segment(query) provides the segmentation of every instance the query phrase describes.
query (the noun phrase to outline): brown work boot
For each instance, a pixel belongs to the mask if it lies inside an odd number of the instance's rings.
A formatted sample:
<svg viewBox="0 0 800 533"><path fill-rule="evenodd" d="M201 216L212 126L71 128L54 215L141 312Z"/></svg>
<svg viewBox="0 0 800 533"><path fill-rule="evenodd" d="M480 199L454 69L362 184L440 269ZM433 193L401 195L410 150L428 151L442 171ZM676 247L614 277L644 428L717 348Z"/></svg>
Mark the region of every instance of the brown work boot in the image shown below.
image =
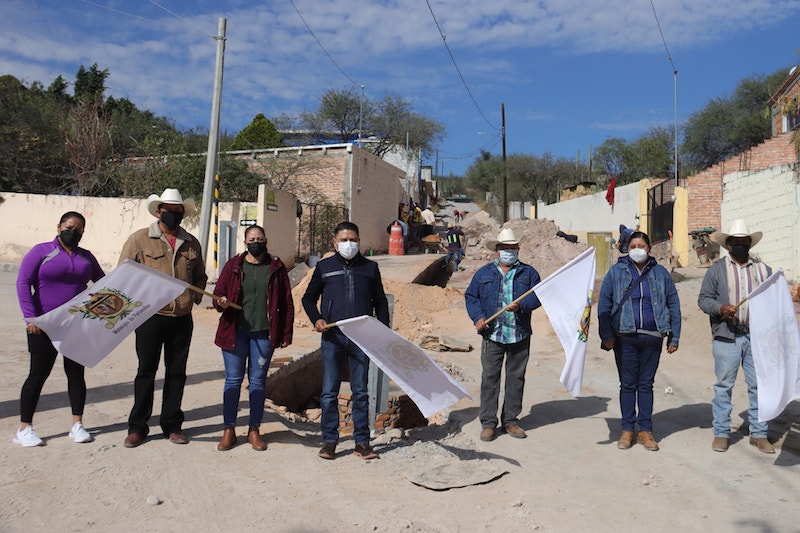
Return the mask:
<svg viewBox="0 0 800 533"><path fill-rule="evenodd" d="M226 426L223 431L223 435L217 447L218 451L227 451L236 445L237 439L235 431L235 427L231 426Z"/></svg>
<svg viewBox="0 0 800 533"><path fill-rule="evenodd" d="M482 428L480 435L480 440L487 442L494 440L496 436L495 427L487 426Z"/></svg>
<svg viewBox="0 0 800 533"><path fill-rule="evenodd" d="M378 457L378 453L375 453L373 449L369 443L364 443L360 444L355 444L354 455L366 460L369 459L374 459Z"/></svg>
<svg viewBox="0 0 800 533"><path fill-rule="evenodd" d="M252 446L253 449L257 451L263 451L267 449L267 444L265 443L260 435L258 427L250 426L248 432L248 441Z"/></svg>
<svg viewBox="0 0 800 533"><path fill-rule="evenodd" d="M712 442L712 450L719 452L727 452L729 445L729 441L728 437L715 436Z"/></svg>
<svg viewBox="0 0 800 533"><path fill-rule="evenodd" d="M647 450L652 451L658 451L659 447L654 437L652 432L648 431L640 431L638 435L638 440Z"/></svg>
<svg viewBox="0 0 800 533"><path fill-rule="evenodd" d="M756 447L762 452L769 454L774 454L775 450L772 444L768 440L768 439L763 437L759 438L755 437L750 437L749 441L751 445Z"/></svg>
<svg viewBox="0 0 800 533"><path fill-rule="evenodd" d="M633 446L634 442L634 431L622 431L621 437L618 441L617 446L620 449L629 449Z"/></svg>
<svg viewBox="0 0 800 533"><path fill-rule="evenodd" d="M322 447L318 453L318 456L324 459L331 460L335 459L335 451L337 443L333 442L324 442Z"/></svg>
<svg viewBox="0 0 800 533"><path fill-rule="evenodd" d="M526 434L524 430L516 423L512 423L505 426L505 430L507 434L513 437L523 439L521 438L526 438Z"/></svg>

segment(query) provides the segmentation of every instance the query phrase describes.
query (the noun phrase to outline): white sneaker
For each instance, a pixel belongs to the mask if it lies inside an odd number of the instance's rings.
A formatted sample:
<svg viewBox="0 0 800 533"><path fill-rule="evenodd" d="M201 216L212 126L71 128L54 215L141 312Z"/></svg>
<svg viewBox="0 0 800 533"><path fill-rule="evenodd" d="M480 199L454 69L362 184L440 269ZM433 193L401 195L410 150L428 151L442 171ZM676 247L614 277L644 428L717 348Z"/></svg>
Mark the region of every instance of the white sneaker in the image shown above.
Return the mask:
<svg viewBox="0 0 800 533"><path fill-rule="evenodd" d="M77 443L83 443L90 442L94 439L89 432L84 428L82 423L83 422L79 421L74 423L69 433L69 437L73 439Z"/></svg>
<svg viewBox="0 0 800 533"><path fill-rule="evenodd" d="M44 446L44 442L35 433L33 426L29 425L23 429L17 431L13 441L15 444L19 444L24 447Z"/></svg>

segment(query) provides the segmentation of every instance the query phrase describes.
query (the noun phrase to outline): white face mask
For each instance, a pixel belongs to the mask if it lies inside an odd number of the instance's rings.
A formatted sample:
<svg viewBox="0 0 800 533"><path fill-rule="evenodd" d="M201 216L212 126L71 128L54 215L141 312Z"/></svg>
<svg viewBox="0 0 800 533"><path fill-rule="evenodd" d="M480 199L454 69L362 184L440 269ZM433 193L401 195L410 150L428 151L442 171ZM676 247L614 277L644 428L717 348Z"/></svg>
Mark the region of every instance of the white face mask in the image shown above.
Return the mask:
<svg viewBox="0 0 800 533"><path fill-rule="evenodd" d="M636 263L642 263L647 259L648 255L648 251L644 249L640 248L631 248L628 252L629 257Z"/></svg>
<svg viewBox="0 0 800 533"><path fill-rule="evenodd" d="M346 241L342 242L338 242L337 247L338 252L343 259L349 260L355 257L359 250L359 243L354 241Z"/></svg>
<svg viewBox="0 0 800 533"><path fill-rule="evenodd" d="M518 258L518 250L509 249L499 250L499 258L500 262L506 265L512 265L517 262Z"/></svg>

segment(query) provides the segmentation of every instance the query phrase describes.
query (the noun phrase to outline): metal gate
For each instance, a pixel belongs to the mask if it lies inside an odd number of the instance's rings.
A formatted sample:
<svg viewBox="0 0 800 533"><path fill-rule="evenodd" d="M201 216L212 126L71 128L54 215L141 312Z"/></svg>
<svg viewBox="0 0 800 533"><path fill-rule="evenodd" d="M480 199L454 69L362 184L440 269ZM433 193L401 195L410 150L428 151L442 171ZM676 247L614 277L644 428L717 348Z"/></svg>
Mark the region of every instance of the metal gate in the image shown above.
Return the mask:
<svg viewBox="0 0 800 533"><path fill-rule="evenodd" d="M342 206L323 204L304 203L298 201L297 251L296 257L301 258L315 256L320 257L329 251L333 251L333 230L340 222L349 220L348 210Z"/></svg>
<svg viewBox="0 0 800 533"><path fill-rule="evenodd" d="M673 197L675 185L672 180L667 180L653 187L648 190L648 235L652 244L667 241L669 240L669 233L673 225L673 208L674 202Z"/></svg>

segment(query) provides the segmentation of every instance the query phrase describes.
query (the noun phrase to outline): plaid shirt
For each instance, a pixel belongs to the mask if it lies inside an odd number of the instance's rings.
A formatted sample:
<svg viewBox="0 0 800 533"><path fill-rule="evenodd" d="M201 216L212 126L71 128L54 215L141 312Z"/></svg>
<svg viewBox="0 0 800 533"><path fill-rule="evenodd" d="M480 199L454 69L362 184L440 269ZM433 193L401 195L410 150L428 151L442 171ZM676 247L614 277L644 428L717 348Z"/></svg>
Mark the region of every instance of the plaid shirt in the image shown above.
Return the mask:
<svg viewBox="0 0 800 533"><path fill-rule="evenodd" d="M495 323L494 329L489 337L493 341L505 344L515 343L521 341L522 337L516 334L516 316L514 312L505 311L500 315ZM513 293L513 281L519 261L512 265L505 274L496 258L495 264L503 278L502 287L502 297L503 307L507 306L514 300Z"/></svg>

